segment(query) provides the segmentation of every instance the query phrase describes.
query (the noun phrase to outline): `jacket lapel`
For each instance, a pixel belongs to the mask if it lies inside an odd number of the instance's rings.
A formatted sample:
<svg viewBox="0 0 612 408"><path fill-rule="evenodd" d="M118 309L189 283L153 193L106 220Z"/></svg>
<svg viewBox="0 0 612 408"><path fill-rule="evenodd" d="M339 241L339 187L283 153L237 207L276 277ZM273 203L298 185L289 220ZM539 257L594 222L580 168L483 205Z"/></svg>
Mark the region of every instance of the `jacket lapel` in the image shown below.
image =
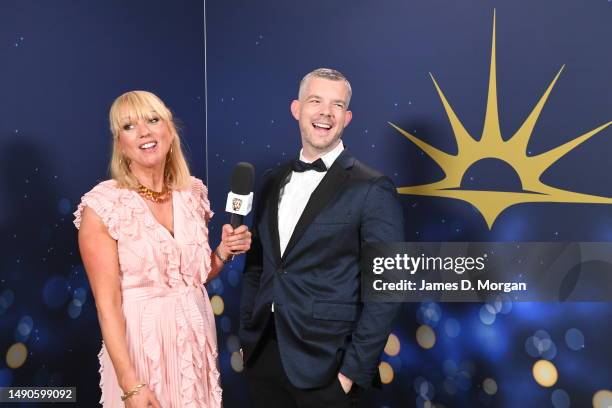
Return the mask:
<svg viewBox="0 0 612 408"><path fill-rule="evenodd" d="M305 208L297 223L283 255L281 260L285 260L292 249L303 235L308 227L316 217L328 204L335 195L339 192L342 185L349 176L349 169L354 164L354 159L346 149L345 149L336 160L315 190L313 191ZM278 224L276 224L276 236L278 240ZM278 217L278 205L276 211L276 220Z"/></svg>
<svg viewBox="0 0 612 408"><path fill-rule="evenodd" d="M282 167L272 182L272 188L270 196L269 196L267 205L270 210L269 213L269 217L268 221L269 231L272 241L272 250L276 260L279 264L281 259L280 250L280 243L278 223L278 214L280 191L284 186L291 171L291 162Z"/></svg>

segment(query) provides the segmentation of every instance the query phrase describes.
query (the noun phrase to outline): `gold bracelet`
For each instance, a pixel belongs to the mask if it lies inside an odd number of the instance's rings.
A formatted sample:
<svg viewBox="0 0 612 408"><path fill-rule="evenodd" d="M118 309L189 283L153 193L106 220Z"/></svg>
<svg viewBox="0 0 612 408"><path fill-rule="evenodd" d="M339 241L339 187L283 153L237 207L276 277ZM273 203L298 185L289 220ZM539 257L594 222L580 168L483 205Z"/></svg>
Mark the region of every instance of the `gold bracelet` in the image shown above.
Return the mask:
<svg viewBox="0 0 612 408"><path fill-rule="evenodd" d="M221 256L219 252L219 248L217 247L214 251L214 253L219 260L224 264L226 264L230 262L234 259L234 255L230 254L230 256L226 259Z"/></svg>
<svg viewBox="0 0 612 408"><path fill-rule="evenodd" d="M141 389L147 385L144 383L140 383L134 387L129 391L125 392L125 394L121 396L121 400L124 401L125 401L129 398L138 393L140 390Z"/></svg>

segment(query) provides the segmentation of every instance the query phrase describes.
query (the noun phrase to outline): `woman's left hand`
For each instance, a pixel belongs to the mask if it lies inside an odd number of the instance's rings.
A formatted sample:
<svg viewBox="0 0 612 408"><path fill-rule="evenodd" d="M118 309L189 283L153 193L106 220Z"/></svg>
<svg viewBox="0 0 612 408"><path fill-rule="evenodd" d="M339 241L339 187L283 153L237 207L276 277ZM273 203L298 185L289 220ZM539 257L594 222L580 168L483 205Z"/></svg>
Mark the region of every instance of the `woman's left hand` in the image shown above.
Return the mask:
<svg viewBox="0 0 612 408"><path fill-rule="evenodd" d="M234 229L230 224L224 224L222 230L222 235L219 250L222 256L227 257L231 255L238 255L246 252L250 249L251 243L251 233L246 225L242 225Z"/></svg>

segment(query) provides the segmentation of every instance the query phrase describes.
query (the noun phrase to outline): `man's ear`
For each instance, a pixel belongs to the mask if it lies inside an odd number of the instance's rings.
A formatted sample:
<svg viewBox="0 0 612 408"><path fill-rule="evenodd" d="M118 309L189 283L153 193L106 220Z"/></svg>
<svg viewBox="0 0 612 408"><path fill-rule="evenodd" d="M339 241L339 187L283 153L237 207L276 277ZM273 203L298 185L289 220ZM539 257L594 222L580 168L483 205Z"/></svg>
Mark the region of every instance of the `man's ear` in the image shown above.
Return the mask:
<svg viewBox="0 0 612 408"><path fill-rule="evenodd" d="M351 121L352 119L352 111L348 111L348 109L345 113L345 120L344 127L346 128Z"/></svg>
<svg viewBox="0 0 612 408"><path fill-rule="evenodd" d="M292 114L295 119L299 121L299 115L300 105L300 101L296 100L293 100L290 106L290 109Z"/></svg>

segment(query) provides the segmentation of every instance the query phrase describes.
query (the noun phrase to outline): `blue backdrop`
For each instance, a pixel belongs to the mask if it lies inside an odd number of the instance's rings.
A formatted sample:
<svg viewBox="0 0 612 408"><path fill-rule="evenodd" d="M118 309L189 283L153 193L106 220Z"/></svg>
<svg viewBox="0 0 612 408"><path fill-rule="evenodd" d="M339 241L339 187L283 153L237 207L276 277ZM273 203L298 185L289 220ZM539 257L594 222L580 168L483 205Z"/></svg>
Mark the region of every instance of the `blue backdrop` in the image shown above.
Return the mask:
<svg viewBox="0 0 612 408"><path fill-rule="evenodd" d="M108 127L108 110L115 97L128 90L145 89L156 93L172 107L181 121L193 174L204 179L205 168L204 43L203 2L124 1L44 1L11 0L0 3L0 97L2 109L0 124L0 234L2 245L0 261L0 385L77 385L79 407L94 407L99 399L97 351L101 340L94 304L78 252L72 214L82 195L100 180L106 179L111 137ZM20 356L20 349L9 348L20 341L27 347L27 359L18 369L12 369L6 364Z"/></svg>
<svg viewBox="0 0 612 408"><path fill-rule="evenodd" d="M575 1L426 0L373 2L349 0L297 2L231 0L206 2L206 26L202 1L40 2L8 0L0 6L1 97L0 146L0 236L3 242L0 269L0 385L77 385L80 406L93 406L98 397L97 352L101 341L93 303L78 254L71 214L82 194L105 176L111 141L105 117L113 98L129 89L148 89L160 95L180 118L193 174L208 181L215 216L211 234L216 245L231 168L238 161L253 161L258 173L296 155L300 146L298 128L288 109L303 74L320 66L337 68L350 78L354 91L351 107L355 117L343 136L346 145L363 161L389 175L399 188L439 181L444 172L429 156L387 123L391 122L445 152L458 153L454 135L429 73L433 75L468 132L478 139L482 132L487 101L494 8L496 12L497 82L501 135L507 140L521 125L564 63L564 70L551 93L528 144L528 156L544 153L612 120L609 40L612 36L609 0ZM612 352L609 347L611 310L609 303L513 303L505 301L487 304L406 304L384 355L385 388L366 397L363 406L397 407L417 405L514 407L519 406L591 407L595 392L612 388ZM612 206L603 204L519 204L501 213L490 230L479 210L466 201L402 194L409 239L416 241L612 241ZM541 177L546 184L576 192L612 198L612 180L608 171L612 129L606 128L556 162ZM249 406L237 351L238 306L242 259L238 259L207 289L224 301L217 318L221 368L226 407ZM513 191L521 190L516 171L501 161L484 160L471 167L462 182L462 188ZM535 380L531 367L541 358L555 365L559 379L552 387L541 387ZM6 364L20 352L13 345L22 342L27 348L27 359L16 369Z"/></svg>

